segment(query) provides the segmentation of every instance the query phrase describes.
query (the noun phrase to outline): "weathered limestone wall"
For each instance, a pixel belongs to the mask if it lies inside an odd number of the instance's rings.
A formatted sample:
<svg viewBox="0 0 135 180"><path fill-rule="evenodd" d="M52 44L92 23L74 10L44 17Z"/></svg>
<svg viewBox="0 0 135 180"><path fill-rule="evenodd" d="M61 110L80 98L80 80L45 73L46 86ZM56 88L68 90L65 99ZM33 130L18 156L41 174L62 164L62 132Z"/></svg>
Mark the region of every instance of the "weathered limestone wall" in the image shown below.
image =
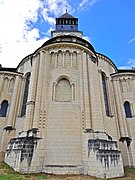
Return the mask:
<svg viewBox="0 0 135 180"><path fill-rule="evenodd" d="M1 71L3 72L0 72L0 106L1 104L2 106L2 102L6 100L8 103L8 105L7 112L5 117L1 117L3 116L1 113L0 118L0 135L1 133L0 140L0 147L1 151L5 151L7 147L8 142L11 137L14 137L15 130L12 131L14 132L11 132L12 128L11 128L12 126L13 125L8 122L15 121L16 117L16 112L14 111L15 109L11 105L14 92L15 87L15 83L16 79L19 75L17 73L5 71ZM11 114L11 110L13 115L14 113L14 119L10 116ZM1 109L1 106L0 107Z"/></svg>
<svg viewBox="0 0 135 180"><path fill-rule="evenodd" d="M104 102L102 89L101 89L102 103L102 107L104 119L105 132L106 132L113 137L113 139L117 140L119 143L118 145L122 153L123 163L124 161L124 166L134 166L134 137L134 130L133 132L134 126L134 110L135 106L134 97L135 96L134 89L135 88L134 84L134 73L120 73L112 74L115 72L112 65L108 62L107 58L103 58L102 55L98 55L99 59L99 65L101 72L105 72L107 76L107 87L109 103L110 113L111 111L111 116L109 117L106 116L104 108ZM126 118L125 113L124 106L124 102L127 101L131 104L130 105L132 116L132 118ZM100 79L100 87L102 88L102 82Z"/></svg>
<svg viewBox="0 0 135 180"><path fill-rule="evenodd" d="M88 146L88 165L89 169L88 170L88 174L93 176L100 177L105 178L103 179L110 178L124 176L124 173L123 164L120 151L118 151L117 146L117 142L103 139L89 139ZM90 165L92 164L93 166Z"/></svg>
<svg viewBox="0 0 135 180"><path fill-rule="evenodd" d="M116 116L107 118L105 112L101 78L101 71L107 71L108 83L107 90L112 89L109 73L115 72L114 68L104 61L104 69L98 66L97 56L89 49L78 44L72 44L68 42L63 44L58 42L43 48L34 54L32 59L29 57L23 60L18 68L18 71L24 73L22 77L16 77L14 91L12 98L12 110L15 109L15 116L11 110L10 112L10 117L8 120L8 125L17 128L15 137L10 140L6 154L5 161L17 171L26 172L38 172L42 171L46 173L61 174L83 174L96 175L99 165L102 173L99 173L98 177L103 177L103 172L107 177L122 176L123 174L122 163L121 158L117 166L118 170L114 175L114 167L111 163L111 158L114 152L120 156L120 152L116 149L112 152L110 143L114 143L111 139L110 134L115 140L119 140L117 129ZM102 149L92 150L90 157L89 154L88 142L90 138L86 134L96 131L97 135L93 136L93 145L97 138L101 140L100 144L107 142L106 145L108 149L103 149L104 160L106 157L105 150L108 150L108 157L107 161L110 165L108 170L108 166L97 159L97 155ZM31 72L30 86L29 90L26 113L26 116L21 118L16 116L19 116L24 89L25 75L29 72ZM110 91L110 104L115 102L114 101L113 93ZM104 140L104 132L106 131L110 140ZM114 109L111 105L111 111L113 115ZM112 131L112 125L114 125L114 129ZM21 129L19 137L17 135Z"/></svg>
<svg viewBox="0 0 135 180"><path fill-rule="evenodd" d="M126 73L122 74L122 73L120 74L112 75L113 81L114 90L116 102L117 111L116 112L117 117L118 121L118 127L119 133L120 139L119 137L120 143L120 150L122 151L122 155L125 167L126 166L133 166L135 165L134 156L135 151L134 148L134 130L133 130L135 126L133 122L135 121L134 112L135 103L134 100L135 93L134 92L134 74L132 73ZM126 116L124 106L124 102L126 102L127 100L130 104L131 111L132 117L128 118Z"/></svg>
<svg viewBox="0 0 135 180"><path fill-rule="evenodd" d="M6 117L0 117L0 134L2 135L4 131L4 127L6 126L6 119L7 121ZM2 145L2 136L0 136L0 145ZM1 146L1 151L3 151L2 147Z"/></svg>
<svg viewBox="0 0 135 180"><path fill-rule="evenodd" d="M41 103L42 107L45 108L46 112L45 135L45 148L44 167L43 171L49 173L65 173L65 172L69 173L78 172L78 166L82 166L81 145L81 127L80 110L80 106L79 101L80 103L79 90L79 73L77 72L79 64L79 62L76 62L76 57L74 57L73 51L70 47L62 48L62 50L59 54L58 51L57 45L53 50L50 50L50 56L48 53L48 58L51 62L47 61L46 68L48 68L47 81L47 89L44 87L46 94L47 92L46 101L48 101L44 104ZM58 90L58 83L63 79L70 83L65 85L67 88L63 89L64 88ZM65 99L63 99L62 95L65 90ZM70 87L69 91L67 91L68 85ZM57 51L58 56L59 57L55 56ZM53 55L52 52L56 52Z"/></svg>
<svg viewBox="0 0 135 180"><path fill-rule="evenodd" d="M31 71L33 63L32 65L32 57L33 59L32 55L29 55L29 56L23 59L18 66L17 70L19 73L23 73L25 76L26 73Z"/></svg>

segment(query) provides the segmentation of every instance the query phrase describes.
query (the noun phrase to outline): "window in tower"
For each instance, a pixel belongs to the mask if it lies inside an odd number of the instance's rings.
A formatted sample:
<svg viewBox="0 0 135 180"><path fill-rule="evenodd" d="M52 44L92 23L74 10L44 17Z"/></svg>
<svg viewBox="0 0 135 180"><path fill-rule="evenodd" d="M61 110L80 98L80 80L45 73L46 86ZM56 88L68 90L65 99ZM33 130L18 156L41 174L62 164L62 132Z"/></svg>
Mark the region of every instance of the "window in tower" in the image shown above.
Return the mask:
<svg viewBox="0 0 135 180"><path fill-rule="evenodd" d="M65 66L66 68L70 68L71 66L71 55L69 51L67 50L65 54Z"/></svg>
<svg viewBox="0 0 135 180"><path fill-rule="evenodd" d="M14 83L14 79L12 78L10 81L9 92L12 92L13 90Z"/></svg>
<svg viewBox="0 0 135 180"><path fill-rule="evenodd" d="M63 67L63 54L61 50L59 51L58 52L58 65L59 69L61 67Z"/></svg>
<svg viewBox="0 0 135 180"><path fill-rule="evenodd" d="M0 115L0 117L6 117L8 106L8 101L7 100L3 100L1 104Z"/></svg>
<svg viewBox="0 0 135 180"><path fill-rule="evenodd" d="M130 104L128 101L125 101L124 104L124 106L126 118L132 118L132 116Z"/></svg>
<svg viewBox="0 0 135 180"><path fill-rule="evenodd" d="M29 88L30 80L30 73L29 73L26 78L25 85L24 93L23 98L23 100L21 112L21 117L25 115L26 113L26 105L28 97Z"/></svg>
<svg viewBox="0 0 135 180"><path fill-rule="evenodd" d="M77 52L75 50L72 55L72 67L75 69L77 69Z"/></svg>
<svg viewBox="0 0 135 180"><path fill-rule="evenodd" d="M53 52L51 52L50 57L50 68L53 69L55 68L55 59L56 61L55 57L55 53Z"/></svg>
<svg viewBox="0 0 135 180"><path fill-rule="evenodd" d="M103 91L104 99L105 107L106 115L109 116L110 116L109 107L108 97L107 90L106 81L106 77L105 73L102 73L102 83Z"/></svg>
<svg viewBox="0 0 135 180"><path fill-rule="evenodd" d="M4 91L7 92L8 91L9 79L6 77L4 80Z"/></svg>

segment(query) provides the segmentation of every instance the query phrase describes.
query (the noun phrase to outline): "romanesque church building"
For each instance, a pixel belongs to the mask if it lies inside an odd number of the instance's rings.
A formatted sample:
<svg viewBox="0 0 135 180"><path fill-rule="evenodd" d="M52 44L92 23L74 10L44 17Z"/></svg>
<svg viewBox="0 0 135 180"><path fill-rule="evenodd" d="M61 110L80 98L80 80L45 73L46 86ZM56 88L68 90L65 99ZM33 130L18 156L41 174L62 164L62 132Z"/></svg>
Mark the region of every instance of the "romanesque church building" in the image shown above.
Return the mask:
<svg viewBox="0 0 135 180"><path fill-rule="evenodd" d="M119 70L113 62L109 58L102 54L95 51L94 47L87 41L82 38L82 32L78 30L78 19L66 12L56 20L56 28L51 34L52 37L34 52L26 57L18 64L17 68L5 68L0 65L0 152L5 154L4 161L12 167L16 171L23 173L31 173L42 172L50 174L81 174L90 175L103 178L108 178L124 176L124 172L123 168L126 166L135 167L135 70Z"/></svg>

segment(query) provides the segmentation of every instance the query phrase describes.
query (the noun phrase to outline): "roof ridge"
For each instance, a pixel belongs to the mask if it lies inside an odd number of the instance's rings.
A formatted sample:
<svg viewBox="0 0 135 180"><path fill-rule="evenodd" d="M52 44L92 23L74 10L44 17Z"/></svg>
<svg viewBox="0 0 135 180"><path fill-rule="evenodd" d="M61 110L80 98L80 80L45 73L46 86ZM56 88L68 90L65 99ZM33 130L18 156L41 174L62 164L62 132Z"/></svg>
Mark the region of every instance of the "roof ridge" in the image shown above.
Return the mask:
<svg viewBox="0 0 135 180"><path fill-rule="evenodd" d="M66 11L64 14L59 17L60 18L76 18L74 17Z"/></svg>

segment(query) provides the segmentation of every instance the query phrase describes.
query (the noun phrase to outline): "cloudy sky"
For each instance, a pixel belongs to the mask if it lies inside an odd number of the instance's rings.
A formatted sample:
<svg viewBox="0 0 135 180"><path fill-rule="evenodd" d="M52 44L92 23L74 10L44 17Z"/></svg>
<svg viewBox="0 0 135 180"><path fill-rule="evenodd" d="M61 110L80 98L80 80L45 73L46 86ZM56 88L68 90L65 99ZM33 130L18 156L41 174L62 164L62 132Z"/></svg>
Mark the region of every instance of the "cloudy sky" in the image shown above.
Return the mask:
<svg viewBox="0 0 135 180"><path fill-rule="evenodd" d="M0 63L4 67L16 67L21 60L26 56L32 53L47 40L50 38L50 31L55 28L55 18L58 17L68 9L68 12L74 16L79 18L79 30L83 31L83 37L90 41L90 42L94 47L96 51L101 53L107 56L120 68L130 68L135 67L135 0L0 0Z"/></svg>

